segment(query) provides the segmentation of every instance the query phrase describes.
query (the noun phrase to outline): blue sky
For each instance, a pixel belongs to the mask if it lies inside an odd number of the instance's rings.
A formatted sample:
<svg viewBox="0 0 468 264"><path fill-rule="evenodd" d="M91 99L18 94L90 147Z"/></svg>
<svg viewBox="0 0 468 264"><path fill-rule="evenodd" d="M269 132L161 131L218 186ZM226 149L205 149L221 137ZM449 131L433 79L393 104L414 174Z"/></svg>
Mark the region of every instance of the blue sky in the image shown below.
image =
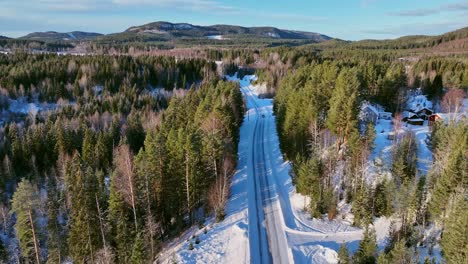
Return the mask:
<svg viewBox="0 0 468 264"><path fill-rule="evenodd" d="M12 37L22 36L30 32L51 30L62 32L77 30L104 33L121 32L129 27L155 21L184 22L201 25L224 24L232 24L246 26L273 26L281 28L316 32L347 40L396 38L403 35L418 34L435 35L468 26L468 0L329 0L325 1L313 0L238 0L234 1L220 0L0 0L0 34Z"/></svg>

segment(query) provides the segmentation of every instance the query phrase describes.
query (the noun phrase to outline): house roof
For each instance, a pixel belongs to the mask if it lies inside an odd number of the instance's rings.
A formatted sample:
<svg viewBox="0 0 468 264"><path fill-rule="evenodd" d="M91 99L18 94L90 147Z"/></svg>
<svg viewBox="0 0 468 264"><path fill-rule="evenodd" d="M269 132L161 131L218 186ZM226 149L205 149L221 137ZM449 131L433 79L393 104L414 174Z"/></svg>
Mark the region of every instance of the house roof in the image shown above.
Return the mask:
<svg viewBox="0 0 468 264"><path fill-rule="evenodd" d="M424 108L420 108L417 112L417 113L421 112L425 110L427 110L431 112L433 112L433 110L426 107L422 107Z"/></svg>
<svg viewBox="0 0 468 264"><path fill-rule="evenodd" d="M409 118L410 121L415 122L424 122L424 120L420 118Z"/></svg>
<svg viewBox="0 0 468 264"><path fill-rule="evenodd" d="M363 110L368 109L375 113L376 114L380 113L379 112L375 107L369 104L367 105L366 105L361 109Z"/></svg>
<svg viewBox="0 0 468 264"><path fill-rule="evenodd" d="M409 111L405 111L402 113L402 117L405 118L409 118L414 117L416 116L417 118L417 114L414 113Z"/></svg>

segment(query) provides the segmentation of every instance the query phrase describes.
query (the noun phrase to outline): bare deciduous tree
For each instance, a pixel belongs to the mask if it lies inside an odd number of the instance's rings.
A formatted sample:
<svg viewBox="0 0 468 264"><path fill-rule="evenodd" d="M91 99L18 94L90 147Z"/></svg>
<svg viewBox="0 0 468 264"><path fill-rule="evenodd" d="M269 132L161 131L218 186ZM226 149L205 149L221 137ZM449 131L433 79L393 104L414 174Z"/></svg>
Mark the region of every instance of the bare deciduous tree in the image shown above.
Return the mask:
<svg viewBox="0 0 468 264"><path fill-rule="evenodd" d="M399 141L399 134L402 128L402 115L399 111L398 113L395 113L395 116L393 120L393 124L394 132L393 130L394 135L393 139L395 143Z"/></svg>
<svg viewBox="0 0 468 264"><path fill-rule="evenodd" d="M208 194L208 201L210 206L214 211L216 215L217 220L221 220L224 216L224 208L228 198L229 194L229 176L233 173L234 167L234 163L230 157L226 157L223 161L223 174L216 178L215 183L211 187Z"/></svg>
<svg viewBox="0 0 468 264"><path fill-rule="evenodd" d="M0 224L2 225L3 231L4 232L6 233L8 228L9 222L11 218L10 212L7 206L6 207L3 203L1 204L0 205Z"/></svg>
<svg viewBox="0 0 468 264"><path fill-rule="evenodd" d="M104 247L97 251L94 259L96 264L110 264L115 263L114 260L114 253L111 248L112 247L106 246L104 246Z"/></svg>
<svg viewBox="0 0 468 264"><path fill-rule="evenodd" d="M444 96L441 103L442 107L442 109L446 112L450 114L454 114L459 112L462 105L463 100L464 96L464 91L461 89L449 89Z"/></svg>
<svg viewBox="0 0 468 264"><path fill-rule="evenodd" d="M124 144L116 148L114 152L114 162L116 171L115 180L118 190L122 195L126 203L128 203L132 208L134 216L135 228L137 231L137 223L136 202L134 190L135 182L135 172L133 164L133 155L128 145Z"/></svg>

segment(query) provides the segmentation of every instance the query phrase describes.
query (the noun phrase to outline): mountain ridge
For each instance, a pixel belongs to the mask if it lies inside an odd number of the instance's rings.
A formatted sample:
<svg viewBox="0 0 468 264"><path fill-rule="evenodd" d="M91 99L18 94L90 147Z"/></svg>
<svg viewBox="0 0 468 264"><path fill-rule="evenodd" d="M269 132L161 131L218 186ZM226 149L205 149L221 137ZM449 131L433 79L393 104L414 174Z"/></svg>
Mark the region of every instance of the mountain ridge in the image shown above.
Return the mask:
<svg viewBox="0 0 468 264"><path fill-rule="evenodd" d="M91 32L78 31L66 32L46 31L44 32L33 32L19 38L20 39L32 40L55 41L74 41L87 40L91 40L99 36L102 36L103 34Z"/></svg>
<svg viewBox="0 0 468 264"><path fill-rule="evenodd" d="M269 26L253 27L247 27L235 25L220 24L205 26L196 25L188 23L174 23L163 21L157 21L138 26L133 26L121 33L130 33L167 36L168 38L187 37L204 38L202 37L221 36L231 37L242 36L251 36L264 38L281 39L290 39L311 40L319 42L332 39L332 37L322 34L313 32L290 30L281 29Z"/></svg>

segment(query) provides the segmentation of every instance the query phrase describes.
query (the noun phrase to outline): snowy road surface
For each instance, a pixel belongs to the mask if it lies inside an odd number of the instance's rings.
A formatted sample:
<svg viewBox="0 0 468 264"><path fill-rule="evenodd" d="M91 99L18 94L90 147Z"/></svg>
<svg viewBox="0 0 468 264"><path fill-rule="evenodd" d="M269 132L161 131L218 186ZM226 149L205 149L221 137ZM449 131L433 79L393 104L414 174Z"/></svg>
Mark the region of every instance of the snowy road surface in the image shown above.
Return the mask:
<svg viewBox="0 0 468 264"><path fill-rule="evenodd" d="M289 263L292 259L292 254L289 248L281 220L282 218L277 197L276 186L272 181L270 163L267 162L267 155L265 151L265 145L268 144L267 138L269 134L265 132L266 124L272 113L265 108L270 104L267 100L259 100L249 88L250 79L248 84L241 83L242 89L248 105L254 112L249 111L249 116L255 123L253 130L251 132L251 139L252 145L248 167L250 168L248 177L251 189L248 196L249 202L249 229L250 251L252 263Z"/></svg>
<svg viewBox="0 0 468 264"><path fill-rule="evenodd" d="M250 83L254 76L246 76L240 82L241 89L246 99L248 110L246 123L252 123L250 134L251 149L247 165L248 193L249 238L251 263L337 263L337 251L342 242L347 242L351 250L355 249L362 235L362 231L340 221L328 221L316 219L311 219L305 214L301 214L302 197L298 198L299 194L295 193L295 189L288 174L290 166L282 159L273 111L273 101L269 99L262 99L258 97L258 91Z"/></svg>

